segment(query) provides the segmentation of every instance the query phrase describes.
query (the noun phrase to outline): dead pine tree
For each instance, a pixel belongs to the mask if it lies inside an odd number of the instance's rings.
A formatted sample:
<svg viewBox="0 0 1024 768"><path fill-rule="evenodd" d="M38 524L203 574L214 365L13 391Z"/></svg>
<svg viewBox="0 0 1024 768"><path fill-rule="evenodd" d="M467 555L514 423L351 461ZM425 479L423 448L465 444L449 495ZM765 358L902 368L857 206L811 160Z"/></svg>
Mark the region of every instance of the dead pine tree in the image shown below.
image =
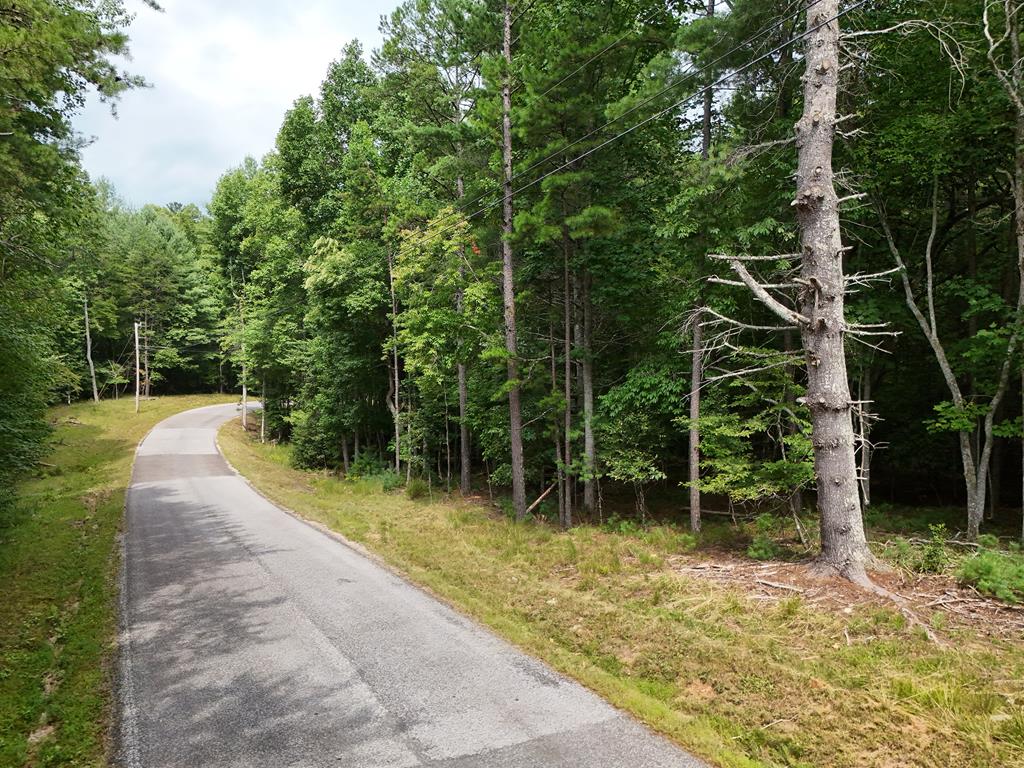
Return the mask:
<svg viewBox="0 0 1024 768"><path fill-rule="evenodd" d="M822 547L817 562L824 569L864 585L870 584L866 571L877 564L866 542L858 489L852 409L845 354L845 336L849 331L844 310L846 283L843 270L843 248L839 218L839 200L835 190L832 161L839 77L839 0L819 0L807 7L803 114L795 126L798 161L794 206L800 230L800 276L793 280L798 289L798 311L779 301L747 268L748 260L767 257L723 257L755 297L785 322L800 329L807 379L805 403L809 407Z"/></svg>

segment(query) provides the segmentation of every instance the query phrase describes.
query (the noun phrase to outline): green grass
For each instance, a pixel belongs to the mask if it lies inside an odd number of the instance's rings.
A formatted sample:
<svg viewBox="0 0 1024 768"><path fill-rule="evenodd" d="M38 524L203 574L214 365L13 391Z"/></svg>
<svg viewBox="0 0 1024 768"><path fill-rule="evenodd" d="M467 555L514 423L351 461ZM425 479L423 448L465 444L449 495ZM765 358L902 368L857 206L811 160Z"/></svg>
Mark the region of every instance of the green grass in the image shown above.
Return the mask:
<svg viewBox="0 0 1024 768"><path fill-rule="evenodd" d="M845 614L819 609L797 597L766 603L708 580L682 575L670 566L681 558L692 558L693 539L672 526L601 528L582 526L563 534L544 524L517 525L490 509L456 500L408 499L401 492L383 493L379 483L364 479L354 483L290 468L288 448L249 441L236 425L223 428L219 440L229 460L268 496L366 546L416 582L693 751L721 766L940 767L1024 765L1024 643L988 639L964 632L948 634L950 647L936 647L894 611L865 607Z"/></svg>
<svg viewBox="0 0 1024 768"><path fill-rule="evenodd" d="M225 396L167 397L144 402L136 417L131 399L55 408L50 414L55 426L52 452L37 474L18 485L16 505L0 514L0 766L104 766L111 705L111 663L115 646L117 541L135 446L152 426L171 414L194 407L231 400Z"/></svg>

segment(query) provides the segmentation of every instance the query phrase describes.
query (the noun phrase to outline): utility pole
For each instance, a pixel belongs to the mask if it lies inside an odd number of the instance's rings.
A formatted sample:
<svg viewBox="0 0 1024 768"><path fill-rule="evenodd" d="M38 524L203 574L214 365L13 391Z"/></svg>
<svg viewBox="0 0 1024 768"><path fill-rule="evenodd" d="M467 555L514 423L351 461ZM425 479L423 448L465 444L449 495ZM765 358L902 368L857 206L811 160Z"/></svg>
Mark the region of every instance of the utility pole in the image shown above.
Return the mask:
<svg viewBox="0 0 1024 768"><path fill-rule="evenodd" d="M243 430L247 432L247 369L245 349L245 332L244 309L244 300L240 299L239 305L240 313L241 337L241 350L242 364L241 387L242 388L241 397L242 410L241 419ZM243 292L244 290L244 272L243 274Z"/></svg>
<svg viewBox="0 0 1024 768"><path fill-rule="evenodd" d="M520 395L515 308L513 256L511 239L513 231L512 145L511 126L511 69L512 9L511 0L506 0L504 8L503 53L505 67L502 88L503 218L502 222L503 284L503 297L507 368L509 384L510 439L513 504L517 521L523 521L526 516L525 484Z"/></svg>
<svg viewBox="0 0 1024 768"><path fill-rule="evenodd" d="M83 301L84 305L84 316L87 360L90 372L91 382L94 402L99 403L99 396L94 363L92 355L91 340L91 335L88 310L88 300L86 296Z"/></svg>
<svg viewBox="0 0 1024 768"><path fill-rule="evenodd" d="M135 414L139 413L140 377L139 332L139 323L136 319L134 323L134 338L135 360Z"/></svg>
<svg viewBox="0 0 1024 768"><path fill-rule="evenodd" d="M263 378L261 387L262 391L261 400L260 437L260 442L265 443L266 413L266 393L265 378Z"/></svg>

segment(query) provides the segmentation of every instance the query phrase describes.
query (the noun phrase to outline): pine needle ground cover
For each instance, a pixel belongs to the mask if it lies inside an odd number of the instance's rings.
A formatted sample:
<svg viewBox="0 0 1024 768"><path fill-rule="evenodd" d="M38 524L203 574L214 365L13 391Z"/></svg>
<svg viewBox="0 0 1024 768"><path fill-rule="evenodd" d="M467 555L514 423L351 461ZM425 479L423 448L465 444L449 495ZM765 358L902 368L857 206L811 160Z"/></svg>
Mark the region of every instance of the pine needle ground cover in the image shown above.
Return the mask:
<svg viewBox="0 0 1024 768"><path fill-rule="evenodd" d="M385 492L379 479L345 480L291 468L288 447L253 442L234 423L221 430L220 443L229 461L271 499L362 544L416 582L694 752L721 766L937 766L1004 766L1024 764L1024 640L943 627L944 645L933 644L894 608L852 603L846 610L823 610L798 594L766 602L741 586L701 577L698 568L679 567L681 561L698 564L709 558L687 534L666 525L617 533L585 525L563 534L544 524L515 525L485 505L440 498L409 499L399 491ZM942 627L940 611L931 618Z"/></svg>
<svg viewBox="0 0 1024 768"><path fill-rule="evenodd" d="M232 400L224 396L165 397L144 402L139 415L134 414L134 400L87 402L51 411L53 449L36 474L19 485L14 506L0 511L0 766L104 766L111 705L111 662L115 646L118 539L135 446L156 423L178 411Z"/></svg>

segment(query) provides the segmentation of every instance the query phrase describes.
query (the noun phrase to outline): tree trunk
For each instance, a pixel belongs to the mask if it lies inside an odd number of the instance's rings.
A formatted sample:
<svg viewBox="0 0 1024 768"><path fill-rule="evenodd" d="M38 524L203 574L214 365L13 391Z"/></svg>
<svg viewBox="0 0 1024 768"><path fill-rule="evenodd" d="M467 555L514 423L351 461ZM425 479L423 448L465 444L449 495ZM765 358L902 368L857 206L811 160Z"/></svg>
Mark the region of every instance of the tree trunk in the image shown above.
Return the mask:
<svg viewBox="0 0 1024 768"><path fill-rule="evenodd" d="M557 416L552 426L555 464L555 474L557 489L559 522L563 521L565 517L564 465L560 435L560 425ZM552 321L549 325L549 341L550 363L551 389L552 397L559 391L554 325ZM552 305L554 305L554 296L552 296Z"/></svg>
<svg viewBox="0 0 1024 768"><path fill-rule="evenodd" d="M802 292L800 312L808 321L801 326L808 381L806 400L811 413L814 459L821 533L820 563L855 581L867 581L865 566L874 562L866 541L857 486L850 394L845 355L844 278L842 264L844 250L841 238L837 197L833 182L832 157L836 120L839 62L838 0L820 0L808 7L803 115L796 125L798 158L796 210L801 232L802 259L801 274L809 289Z"/></svg>
<svg viewBox="0 0 1024 768"><path fill-rule="evenodd" d="M593 427L594 401L592 332L592 310L591 291L592 279L590 271L585 268L582 280L583 287L580 304L582 317L582 342L581 355L584 437L584 495L583 504L585 513L592 518L596 505L596 480L597 464L595 435Z"/></svg>
<svg viewBox="0 0 1024 768"><path fill-rule="evenodd" d="M140 363L139 340L139 324L136 320L134 323L134 338L135 360L135 413L139 414L140 384Z"/></svg>
<svg viewBox="0 0 1024 768"><path fill-rule="evenodd" d="M688 465L690 520L691 529L695 534L701 530L701 493L699 485L700 477L700 434L699 421L703 362L701 310L698 306L693 322L691 386L689 408L689 452ZM714 6L712 1L708 6Z"/></svg>
<svg viewBox="0 0 1024 768"><path fill-rule="evenodd" d="M151 393L151 377L149 365L149 338L150 334L148 324L148 310L145 316L143 327L144 363L144 397L149 400Z"/></svg>
<svg viewBox="0 0 1024 768"><path fill-rule="evenodd" d="M341 445L342 459L342 463L344 474L347 475L350 469L350 464L348 440L348 435L342 435Z"/></svg>
<svg viewBox="0 0 1024 768"><path fill-rule="evenodd" d="M711 85L706 85L703 96L702 144L701 149L702 158L706 161L709 157L711 142L713 95ZM707 5L706 16L713 19L715 15L716 0L707 0ZM712 79L713 75L709 73L708 81ZM699 530L699 520L697 526L695 530Z"/></svg>
<svg viewBox="0 0 1024 768"><path fill-rule="evenodd" d="M565 402L564 419L564 446L563 450L564 472L566 488L565 501L560 522L563 528L571 528L573 514L572 497L569 491L573 478L571 466L572 456L572 348L573 308L569 261L570 243L567 227L563 224L562 232L563 248L563 322L564 340L563 344L564 356L564 398Z"/></svg>
<svg viewBox="0 0 1024 768"><path fill-rule="evenodd" d="M265 444L266 426L266 409L267 405L265 379L261 383L261 397L260 420L260 442Z"/></svg>
<svg viewBox="0 0 1024 768"><path fill-rule="evenodd" d="M99 394L98 390L94 363L92 355L91 333L88 310L88 299L84 298L84 318L86 346L86 354L90 375L93 397L94 402L99 403Z"/></svg>
<svg viewBox="0 0 1024 768"><path fill-rule="evenodd" d="M503 166L502 277L505 338L507 361L511 464L513 506L517 521L525 520L526 513L525 478L519 381L512 242L513 225L512 150L511 123L511 46L512 8L510 0L506 0L504 7L503 34L503 54L505 69L502 86L502 146Z"/></svg>
<svg viewBox="0 0 1024 768"><path fill-rule="evenodd" d="M467 366L461 359L457 364L459 437L460 443L460 490L463 496L471 494L471 449L468 419L468 399ZM461 286L456 295L457 313L461 316L463 312L463 292ZM461 175L456 178L457 194L461 201L464 197L464 184L463 179ZM465 264L461 263L460 268L460 279L465 275ZM465 261L465 247L462 245L463 261Z"/></svg>
<svg viewBox="0 0 1024 768"><path fill-rule="evenodd" d="M391 366L393 375L389 387L392 397L389 406L394 420L395 448L395 473L401 473L401 463L400 385L397 330L397 302L394 284L393 258L390 250L387 257L389 286L392 312L391 317L393 353ZM412 451L410 445L410 460Z"/></svg>

